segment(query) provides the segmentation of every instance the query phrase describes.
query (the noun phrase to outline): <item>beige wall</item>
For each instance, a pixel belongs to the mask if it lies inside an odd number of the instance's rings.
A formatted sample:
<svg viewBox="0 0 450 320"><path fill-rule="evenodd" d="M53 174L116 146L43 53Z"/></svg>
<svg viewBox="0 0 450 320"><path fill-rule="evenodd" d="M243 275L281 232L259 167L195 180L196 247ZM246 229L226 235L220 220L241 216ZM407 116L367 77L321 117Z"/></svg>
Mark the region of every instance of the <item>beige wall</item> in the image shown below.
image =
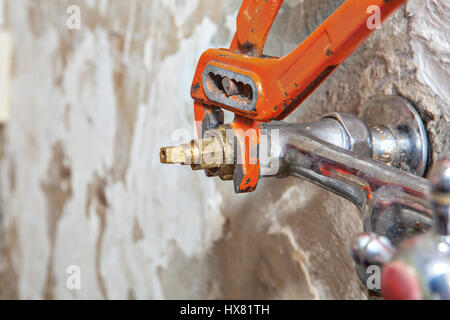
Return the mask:
<svg viewBox="0 0 450 320"><path fill-rule="evenodd" d="M173 143L170 135L179 128L193 130L193 111L189 91L198 56L209 47L228 47L235 28L234 23L240 0L141 0L135 1L105 0L64 1L50 0L0 0L1 26L10 30L14 43L11 91L11 119L2 130L1 177L0 298L138 298L296 298L365 299L367 295L354 273L348 250L350 237L362 229L359 211L346 201L299 179L264 180L254 194L234 195L231 184L206 178L201 172L159 165L159 147ZM290 121L312 120L329 111L359 111L365 101L376 94L399 94L411 100L425 119L430 136L433 160L449 156L448 135L450 60L447 44L450 6L446 0L410 0L408 4L377 32L318 90L290 117ZM324 0L286 0L269 40L267 53L274 54L286 53L306 37L342 1ZM81 30L68 30L66 9L70 4L80 5L82 18ZM74 264L81 268L82 290L68 290L66 268Z"/></svg>

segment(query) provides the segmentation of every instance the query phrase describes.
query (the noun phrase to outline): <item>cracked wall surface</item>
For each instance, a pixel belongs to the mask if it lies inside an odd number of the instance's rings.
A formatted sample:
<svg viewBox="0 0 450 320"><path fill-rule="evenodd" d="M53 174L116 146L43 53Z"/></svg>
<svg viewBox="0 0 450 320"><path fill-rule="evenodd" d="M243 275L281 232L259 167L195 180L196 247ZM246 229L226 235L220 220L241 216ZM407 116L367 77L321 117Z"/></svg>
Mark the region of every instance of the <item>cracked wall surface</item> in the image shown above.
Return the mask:
<svg viewBox="0 0 450 320"><path fill-rule="evenodd" d="M0 174L0 298L65 299L178 299L182 298L329 299L365 299L368 295L354 273L348 249L351 237L362 230L360 212L350 203L307 182L293 178L264 180L253 194L235 195L229 182L221 182L181 167L164 166L159 163L159 147L174 144L179 128L193 132L193 110L189 90L198 58L209 47L228 47L235 30L235 19L241 1L197 0L80 0L76 1L36 0L0 0L0 27L10 30L14 43L11 88L11 119L1 131ZM448 127L450 112L450 52L449 48L450 4L445 0L411 0L365 43L287 120L308 122L330 111L359 112L366 101L379 94L396 94L410 99L425 120L431 147L431 165L438 159L450 157ZM343 1L329 0L286 0L269 36L266 53L276 55L286 54L303 40ZM82 17L80 30L67 30L67 7L78 4ZM81 271L81 290L69 290L67 286L67 266L78 265Z"/></svg>

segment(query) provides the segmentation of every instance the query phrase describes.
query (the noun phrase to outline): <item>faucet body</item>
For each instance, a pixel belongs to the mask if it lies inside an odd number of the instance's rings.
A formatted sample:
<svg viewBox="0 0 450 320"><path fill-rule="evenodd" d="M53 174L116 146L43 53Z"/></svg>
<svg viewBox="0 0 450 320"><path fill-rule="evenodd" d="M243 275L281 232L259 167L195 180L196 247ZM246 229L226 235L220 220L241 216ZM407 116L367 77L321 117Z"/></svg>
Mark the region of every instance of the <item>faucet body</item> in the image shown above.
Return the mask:
<svg viewBox="0 0 450 320"><path fill-rule="evenodd" d="M358 276L366 285L369 275L367 271L370 266L382 267L390 261L401 243L410 238L428 231L433 227L433 207L427 199L431 189L429 181L421 177L425 169L427 160L427 135L420 117L409 102L400 97L382 96L373 99L364 107L359 117L349 113L329 113L313 123L294 123L274 122L262 124L259 130L259 147L257 153L249 156L260 161L260 178L296 176L320 186L350 201L360 209L363 219L364 233L355 237L351 250ZM235 168L248 159L241 157L238 146L240 139L228 126L223 125L216 129L207 130L202 138L181 146L161 149L161 162L188 164L195 170L205 170L207 176L218 176L224 180L233 180L235 173ZM250 130L244 134L251 139L255 137L254 132Z"/></svg>
<svg viewBox="0 0 450 320"><path fill-rule="evenodd" d="M428 180L412 173L423 170L422 163L417 167L410 167L410 172L394 167L391 161L398 156L393 153L398 152L397 143L391 130L389 130L392 142L384 143L379 137L369 134L381 126L389 127L389 123L379 124L371 128L366 126L362 120L352 114L335 114L334 119L327 115L315 123L299 124L271 123L263 126L270 136L276 134L276 139L271 138L270 156L268 161L262 161L264 177L274 176L278 177L295 176L311 182L341 196L355 204L362 213L365 231L372 232L385 236L394 246L410 236L422 233L430 229L432 225L432 211L427 198L430 186ZM352 124L355 128L353 141L349 135L348 130L344 129L340 121L344 117L348 125ZM411 163L417 160L404 158L403 161ZM355 140L359 151L352 151L355 147ZM400 162L399 167L408 165ZM381 158L377 158L381 154L385 155ZM359 138L355 132L360 132Z"/></svg>
<svg viewBox="0 0 450 320"><path fill-rule="evenodd" d="M395 245L406 238L429 229L432 223L431 210L426 197L429 187L428 181L418 176L423 174L426 165L427 145L427 136L421 120L414 108L404 99L392 96L383 96L372 99L362 111L361 118L349 113L334 113L326 115L314 123L292 123L274 122L262 124L259 129L259 147L256 154L248 154L249 158L257 159L260 165L260 178L295 176L316 184L347 199L356 205L362 211L365 230L385 236ZM218 176L225 180L232 180L237 167L250 159L240 156L239 137L228 127L224 125L218 128L206 131L203 139L192 141L186 145L161 149L161 162L188 164L195 170L205 170L208 176ZM251 139L257 135L251 129L244 134Z"/></svg>
<svg viewBox="0 0 450 320"><path fill-rule="evenodd" d="M278 172L273 176L284 177L289 175L298 177L318 185L347 199L356 205L364 215L372 216L374 209L377 213L384 207L395 206L399 209L406 210L414 210L419 214L410 222L417 226L417 221L425 223L427 227L431 225L431 212L426 197L429 187L428 180L364 156L360 156L340 146L333 145L314 136L313 132L303 125L298 128L292 125L270 124L266 128L270 126L271 130L277 128L280 132L280 149L276 159L280 162ZM384 190L391 191L388 196ZM345 145L345 140L341 142Z"/></svg>

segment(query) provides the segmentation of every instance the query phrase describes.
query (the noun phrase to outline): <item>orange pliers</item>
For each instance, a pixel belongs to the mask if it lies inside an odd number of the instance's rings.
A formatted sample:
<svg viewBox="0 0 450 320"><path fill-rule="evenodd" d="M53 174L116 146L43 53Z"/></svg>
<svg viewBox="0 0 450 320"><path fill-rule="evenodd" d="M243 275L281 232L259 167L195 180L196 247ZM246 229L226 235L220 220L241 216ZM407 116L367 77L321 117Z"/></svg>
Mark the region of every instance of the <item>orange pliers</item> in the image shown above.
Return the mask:
<svg viewBox="0 0 450 320"><path fill-rule="evenodd" d="M260 174L260 163L258 157L259 133L260 123L284 119L306 99L375 29L371 20L378 15L380 24L407 0L347 0L301 44L289 54L280 58L263 55L264 46L271 27L284 0L244 0L237 18L237 31L229 49L209 49L200 58L191 89L198 132L200 136L207 130L215 128L223 124L224 115L222 109L232 111L235 115L235 120L229 126L233 129L238 142L241 164L236 164L233 181L236 193L252 192L256 188Z"/></svg>

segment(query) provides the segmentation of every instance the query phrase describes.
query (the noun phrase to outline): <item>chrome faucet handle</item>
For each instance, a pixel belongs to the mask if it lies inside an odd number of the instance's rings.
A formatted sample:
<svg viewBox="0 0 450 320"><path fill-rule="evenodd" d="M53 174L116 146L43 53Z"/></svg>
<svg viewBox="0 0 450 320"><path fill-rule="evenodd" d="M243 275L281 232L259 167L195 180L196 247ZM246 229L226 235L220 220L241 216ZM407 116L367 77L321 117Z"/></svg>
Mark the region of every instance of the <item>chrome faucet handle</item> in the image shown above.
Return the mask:
<svg viewBox="0 0 450 320"><path fill-rule="evenodd" d="M372 232L368 232L357 235L352 241L351 254L354 261L357 273L362 282L370 289L376 292L381 292L385 299L427 299L450 300L450 164L450 160L445 160L440 162L432 172L430 179L430 189L429 196L430 206L433 211L433 228L425 234L415 236L408 240L401 242L398 246L383 235ZM374 266L381 269L381 281L371 283Z"/></svg>
<svg viewBox="0 0 450 320"><path fill-rule="evenodd" d="M430 201L433 209L434 227L428 234L415 237L402 243L391 261L383 267L381 285L384 299L425 299L450 300L450 225L449 221L450 213L450 160L444 160L438 164L432 173L430 179L431 184Z"/></svg>

